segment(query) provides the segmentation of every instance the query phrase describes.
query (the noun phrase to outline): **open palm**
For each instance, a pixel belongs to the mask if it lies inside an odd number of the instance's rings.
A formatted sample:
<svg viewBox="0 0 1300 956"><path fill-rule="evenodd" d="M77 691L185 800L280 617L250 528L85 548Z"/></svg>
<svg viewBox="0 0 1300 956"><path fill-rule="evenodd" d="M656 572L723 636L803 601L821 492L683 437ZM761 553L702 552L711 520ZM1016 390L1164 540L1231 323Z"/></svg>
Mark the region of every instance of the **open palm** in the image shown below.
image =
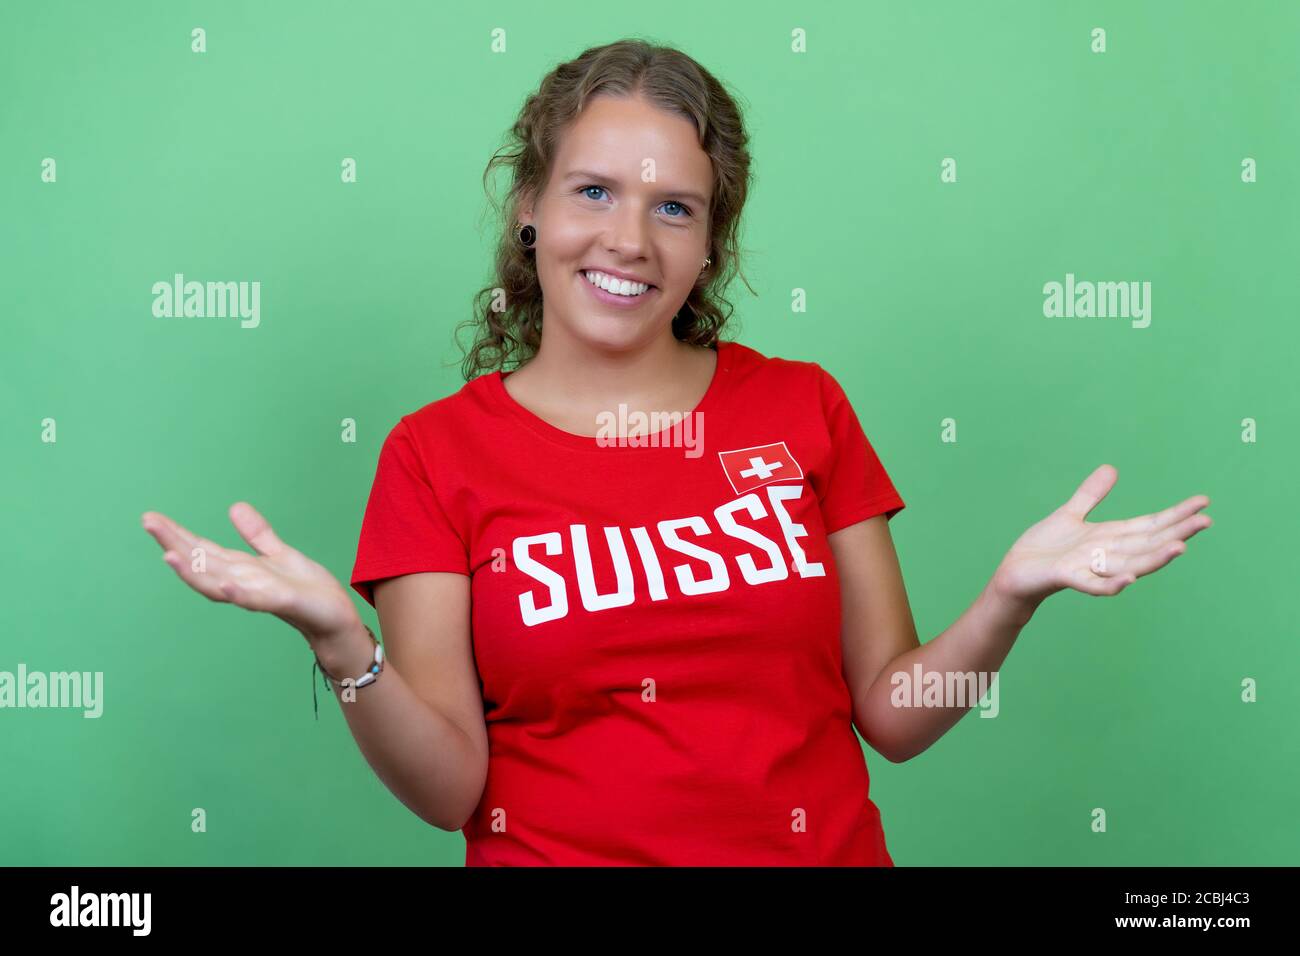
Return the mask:
<svg viewBox="0 0 1300 956"><path fill-rule="evenodd" d="M153 511L142 514L142 525L164 549L163 558L187 585L215 602L232 603L249 610L271 613L298 629L308 641L346 631L358 617L353 601L333 575L320 564L281 541L264 517L245 501L230 507L229 516L243 540L255 549L256 554L224 548L209 539L198 536L165 515Z"/></svg>
<svg viewBox="0 0 1300 956"><path fill-rule="evenodd" d="M1197 514L1209 504L1208 496L1196 495L1161 511L1124 520L1090 523L1084 519L1112 489L1119 475L1113 466L1103 464L1084 481L1068 502L1028 529L1012 546L993 577L996 592L1024 605L1035 606L1054 592L1068 588L1092 595L1107 596L1117 594L1138 578L1163 567L1187 549L1186 540L1213 523L1208 515Z"/></svg>

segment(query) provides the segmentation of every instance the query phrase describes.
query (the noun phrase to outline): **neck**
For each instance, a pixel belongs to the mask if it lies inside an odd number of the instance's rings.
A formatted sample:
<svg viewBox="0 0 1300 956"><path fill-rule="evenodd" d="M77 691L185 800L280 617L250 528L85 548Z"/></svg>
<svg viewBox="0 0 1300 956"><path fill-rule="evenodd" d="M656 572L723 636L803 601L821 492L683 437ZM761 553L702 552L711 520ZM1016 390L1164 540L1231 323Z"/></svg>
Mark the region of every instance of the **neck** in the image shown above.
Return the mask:
<svg viewBox="0 0 1300 956"><path fill-rule="evenodd" d="M624 350L612 350L569 339L558 340L544 336L536 354L527 364L535 385L558 394L565 394L576 403L603 406L613 399L630 402L662 398L665 391L689 377L703 348L682 343L670 334L646 346Z"/></svg>

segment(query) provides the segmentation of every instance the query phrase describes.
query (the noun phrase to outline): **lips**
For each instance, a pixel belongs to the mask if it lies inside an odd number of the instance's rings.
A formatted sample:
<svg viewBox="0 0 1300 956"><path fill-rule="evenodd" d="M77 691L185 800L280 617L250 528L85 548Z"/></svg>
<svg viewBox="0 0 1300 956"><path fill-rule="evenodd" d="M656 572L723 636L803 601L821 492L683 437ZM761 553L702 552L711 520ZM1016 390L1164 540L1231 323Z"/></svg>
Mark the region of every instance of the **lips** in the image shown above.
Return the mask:
<svg viewBox="0 0 1300 956"><path fill-rule="evenodd" d="M657 295L659 290L655 286L650 286L641 294L634 296L625 296L610 292L592 283L582 272L575 274L576 279L587 289L587 294L593 297L598 301L618 310L639 310L646 301Z"/></svg>
<svg viewBox="0 0 1300 956"><path fill-rule="evenodd" d="M652 288L656 288L655 284L641 278L622 272L605 268L593 267L584 267L579 270L579 274L585 275L588 272L598 272L616 279L646 284Z"/></svg>

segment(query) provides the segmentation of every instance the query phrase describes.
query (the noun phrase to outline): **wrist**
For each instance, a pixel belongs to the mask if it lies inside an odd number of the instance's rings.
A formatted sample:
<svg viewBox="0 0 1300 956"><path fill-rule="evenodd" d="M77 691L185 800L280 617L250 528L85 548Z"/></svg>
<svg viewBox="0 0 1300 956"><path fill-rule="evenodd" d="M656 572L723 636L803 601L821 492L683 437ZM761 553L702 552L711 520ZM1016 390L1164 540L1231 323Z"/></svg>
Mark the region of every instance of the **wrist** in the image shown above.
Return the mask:
<svg viewBox="0 0 1300 956"><path fill-rule="evenodd" d="M368 628L359 619L344 630L327 635L308 638L309 645L321 668L336 680L358 677L374 662L374 641Z"/></svg>
<svg viewBox="0 0 1300 956"><path fill-rule="evenodd" d="M996 573L984 589L984 598L996 617L1022 628L1027 624L1044 598L1032 598L1010 592L1004 586L999 576Z"/></svg>

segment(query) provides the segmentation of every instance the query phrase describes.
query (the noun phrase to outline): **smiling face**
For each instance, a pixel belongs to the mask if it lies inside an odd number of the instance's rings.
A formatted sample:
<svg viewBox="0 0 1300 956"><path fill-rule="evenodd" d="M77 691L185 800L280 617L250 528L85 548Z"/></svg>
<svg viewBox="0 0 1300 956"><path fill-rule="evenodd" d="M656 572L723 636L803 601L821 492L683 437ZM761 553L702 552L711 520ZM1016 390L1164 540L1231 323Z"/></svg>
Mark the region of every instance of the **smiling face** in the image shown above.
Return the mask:
<svg viewBox="0 0 1300 956"><path fill-rule="evenodd" d="M672 336L671 323L696 282L709 251L709 199L712 194L713 170L708 155L701 149L693 122L661 110L643 99L596 96L561 136L547 185L536 203L522 202L518 222L535 225L538 234L534 248L543 297L543 338L569 337L593 346L620 350L639 347L662 335ZM619 292L636 292L639 285L611 284L616 275L638 280L651 287L640 295L620 296ZM594 286L588 274L605 273L604 289Z"/></svg>

